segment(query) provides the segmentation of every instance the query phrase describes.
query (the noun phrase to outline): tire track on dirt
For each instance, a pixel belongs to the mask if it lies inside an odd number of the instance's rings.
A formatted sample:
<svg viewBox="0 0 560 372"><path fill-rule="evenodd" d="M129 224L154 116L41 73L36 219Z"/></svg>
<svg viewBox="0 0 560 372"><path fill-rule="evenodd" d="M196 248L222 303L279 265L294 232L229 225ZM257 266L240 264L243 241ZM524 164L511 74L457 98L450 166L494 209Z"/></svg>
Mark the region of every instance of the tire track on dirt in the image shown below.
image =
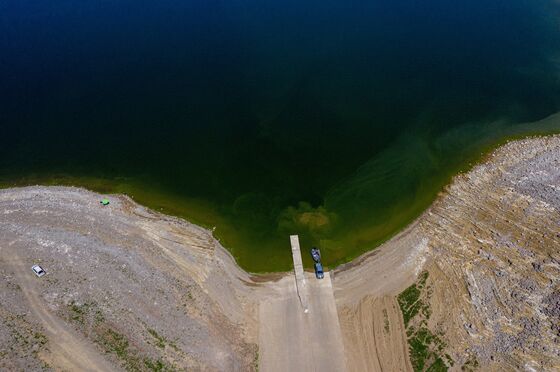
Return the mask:
<svg viewBox="0 0 560 372"><path fill-rule="evenodd" d="M114 371L120 369L110 364L102 356L93 346L85 340L73 330L63 321L51 313L40 297L37 290L36 285L33 281L36 279L25 264L18 255L16 249L10 249L7 256L11 257L6 261L12 269L18 284L19 284L33 314L43 324L48 341L48 348L50 352L46 355L42 356L50 365L60 370L69 371Z"/></svg>

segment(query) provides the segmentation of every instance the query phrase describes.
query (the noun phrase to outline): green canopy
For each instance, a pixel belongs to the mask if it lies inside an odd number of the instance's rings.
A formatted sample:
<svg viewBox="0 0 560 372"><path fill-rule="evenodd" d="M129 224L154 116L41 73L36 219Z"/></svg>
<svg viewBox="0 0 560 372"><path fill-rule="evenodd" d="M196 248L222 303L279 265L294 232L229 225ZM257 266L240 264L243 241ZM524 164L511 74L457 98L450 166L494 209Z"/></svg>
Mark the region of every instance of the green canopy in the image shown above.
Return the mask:
<svg viewBox="0 0 560 372"><path fill-rule="evenodd" d="M105 198L101 200L100 203L105 206L108 205L109 205L110 201L107 199Z"/></svg>

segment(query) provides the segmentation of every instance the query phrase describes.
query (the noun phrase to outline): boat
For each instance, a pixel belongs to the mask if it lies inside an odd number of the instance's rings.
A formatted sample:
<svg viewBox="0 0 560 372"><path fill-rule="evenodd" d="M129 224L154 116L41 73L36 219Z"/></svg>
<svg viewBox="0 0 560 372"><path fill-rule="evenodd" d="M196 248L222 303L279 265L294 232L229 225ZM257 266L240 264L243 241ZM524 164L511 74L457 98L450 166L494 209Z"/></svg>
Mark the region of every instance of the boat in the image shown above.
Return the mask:
<svg viewBox="0 0 560 372"><path fill-rule="evenodd" d="M314 261L314 262L319 263L321 262L320 250L318 248L314 247L311 250L311 254Z"/></svg>

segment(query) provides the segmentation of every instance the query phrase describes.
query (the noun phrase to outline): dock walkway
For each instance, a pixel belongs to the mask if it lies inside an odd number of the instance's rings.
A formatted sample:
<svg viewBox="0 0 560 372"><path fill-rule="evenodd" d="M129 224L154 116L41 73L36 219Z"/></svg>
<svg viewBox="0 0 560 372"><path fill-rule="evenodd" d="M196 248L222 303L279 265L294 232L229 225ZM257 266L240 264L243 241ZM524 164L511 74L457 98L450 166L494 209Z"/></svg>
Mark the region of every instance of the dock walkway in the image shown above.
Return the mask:
<svg viewBox="0 0 560 372"><path fill-rule="evenodd" d="M303 268L302 259L298 235L291 235L290 240L292 252L297 291L301 304L305 313L307 313L309 308L308 297L308 290Z"/></svg>

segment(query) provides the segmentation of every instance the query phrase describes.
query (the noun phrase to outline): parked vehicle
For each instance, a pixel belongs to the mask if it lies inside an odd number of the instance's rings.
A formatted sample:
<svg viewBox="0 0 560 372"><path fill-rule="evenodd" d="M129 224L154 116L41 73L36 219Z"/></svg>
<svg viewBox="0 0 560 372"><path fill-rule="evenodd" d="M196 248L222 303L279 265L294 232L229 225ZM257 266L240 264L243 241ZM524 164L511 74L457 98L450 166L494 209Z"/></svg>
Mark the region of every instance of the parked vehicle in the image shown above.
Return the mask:
<svg viewBox="0 0 560 372"><path fill-rule="evenodd" d="M324 274L322 264L320 263L315 263L314 265L316 278L318 279L322 279L324 278Z"/></svg>
<svg viewBox="0 0 560 372"><path fill-rule="evenodd" d="M32 268L33 272L39 277L41 277L45 275L47 273L38 265L33 265Z"/></svg>
<svg viewBox="0 0 560 372"><path fill-rule="evenodd" d="M311 254L313 259L315 263L319 263L321 262L321 258L319 249L315 247L314 246L311 250Z"/></svg>

